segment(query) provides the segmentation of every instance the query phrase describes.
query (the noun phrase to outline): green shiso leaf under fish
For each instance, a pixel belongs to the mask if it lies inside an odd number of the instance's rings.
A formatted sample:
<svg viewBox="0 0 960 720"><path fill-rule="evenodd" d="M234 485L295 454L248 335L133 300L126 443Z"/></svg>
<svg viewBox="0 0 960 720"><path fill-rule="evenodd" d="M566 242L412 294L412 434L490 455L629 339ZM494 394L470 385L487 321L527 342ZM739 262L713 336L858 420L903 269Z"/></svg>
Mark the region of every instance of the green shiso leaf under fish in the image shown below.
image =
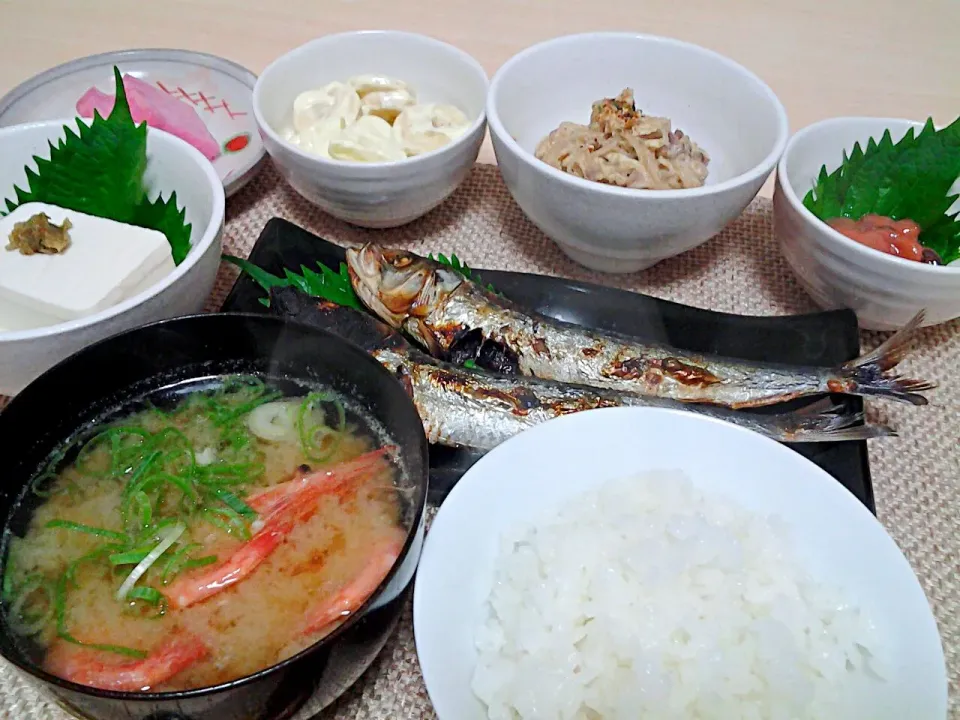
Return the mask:
<svg viewBox="0 0 960 720"><path fill-rule="evenodd" d="M21 205L32 202L48 203L74 211L162 232L167 237L175 263L180 264L189 252L191 225L186 222L184 210L178 209L175 192L165 201L160 195L154 202L148 199L144 178L147 162L147 123L134 123L119 68L114 66L116 92L114 106L106 120L95 112L92 123L79 122L77 130L64 126L65 137L49 144L49 158L33 157L38 169L26 168L27 188L13 187L16 201L6 200L7 211L11 212Z"/></svg>
<svg viewBox="0 0 960 720"><path fill-rule="evenodd" d="M293 287L310 296L322 299L335 304L360 310L365 309L353 289L346 264L341 262L337 273L319 261L316 263L319 273L301 264L301 275L285 267L283 277L276 276L246 259L228 254L222 254L223 259L232 264L248 275L267 293L267 297L259 299L262 305L269 307L269 294L271 289L277 287ZM455 255L448 258L440 253L437 257L429 254L428 258L451 268L469 280L477 280L472 269ZM487 284L486 289L496 292L492 285Z"/></svg>
<svg viewBox="0 0 960 720"><path fill-rule="evenodd" d="M948 263L960 258L960 220L957 213L947 214L958 195L949 195L950 188L960 176L960 117L953 123L939 130L935 129L932 119L928 119L919 134L912 128L895 144L887 130L879 140L871 138L864 150L858 142L848 156L845 151L840 167L831 174L822 166L815 185L804 198L804 205L822 220L843 217L858 220L868 214L884 215L896 220L911 219L921 227L919 240L922 245L937 252L943 262Z"/></svg>
<svg viewBox="0 0 960 720"><path fill-rule="evenodd" d="M464 262L460 260L456 254L452 254L448 259L444 254L440 253L435 256L431 254L426 258L447 266L454 270L469 280L476 282L480 282L480 278L474 276L475 271ZM497 292L491 284L485 284L484 287L491 292Z"/></svg>
<svg viewBox="0 0 960 720"><path fill-rule="evenodd" d="M339 273L317 261L318 272L301 264L301 275L289 269L284 269L284 277L277 277L248 260L224 253L223 259L239 268L243 272L249 275L268 295L260 300L261 304L269 307L269 291L275 287L294 287L308 295L344 306L362 310L363 308L351 285L346 264L340 263Z"/></svg>

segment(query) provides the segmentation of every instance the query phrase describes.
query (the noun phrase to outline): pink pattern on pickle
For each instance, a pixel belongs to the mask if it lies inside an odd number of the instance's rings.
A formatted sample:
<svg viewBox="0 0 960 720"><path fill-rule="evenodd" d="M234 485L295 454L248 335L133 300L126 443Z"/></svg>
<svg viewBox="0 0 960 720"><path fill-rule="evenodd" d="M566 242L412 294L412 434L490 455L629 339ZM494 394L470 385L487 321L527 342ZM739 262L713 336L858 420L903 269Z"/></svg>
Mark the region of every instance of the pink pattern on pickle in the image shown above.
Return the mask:
<svg viewBox="0 0 960 720"><path fill-rule="evenodd" d="M125 73L123 81L133 120L138 123L146 121L148 126L171 133L189 143L211 161L220 156L221 151L218 143L209 131L195 109L148 83ZM102 92L93 86L82 95L75 107L81 117L92 118L95 110L103 117L108 117L113 107L116 96Z"/></svg>

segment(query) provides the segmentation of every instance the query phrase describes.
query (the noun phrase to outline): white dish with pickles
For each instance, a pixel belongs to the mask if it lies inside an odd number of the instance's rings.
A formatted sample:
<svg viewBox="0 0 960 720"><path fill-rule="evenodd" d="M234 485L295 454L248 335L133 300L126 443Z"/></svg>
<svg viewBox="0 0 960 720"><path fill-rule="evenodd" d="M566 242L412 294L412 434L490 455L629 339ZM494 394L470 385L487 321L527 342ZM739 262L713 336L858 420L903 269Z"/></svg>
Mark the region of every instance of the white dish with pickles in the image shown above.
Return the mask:
<svg viewBox="0 0 960 720"><path fill-rule="evenodd" d="M428 36L396 31L364 31L325 36L293 50L273 62L260 76L254 90L253 108L267 149L282 175L299 194L333 216L357 225L375 228L399 226L420 217L447 199L465 178L476 159L487 127L484 110L488 80L480 64L461 50Z"/></svg>

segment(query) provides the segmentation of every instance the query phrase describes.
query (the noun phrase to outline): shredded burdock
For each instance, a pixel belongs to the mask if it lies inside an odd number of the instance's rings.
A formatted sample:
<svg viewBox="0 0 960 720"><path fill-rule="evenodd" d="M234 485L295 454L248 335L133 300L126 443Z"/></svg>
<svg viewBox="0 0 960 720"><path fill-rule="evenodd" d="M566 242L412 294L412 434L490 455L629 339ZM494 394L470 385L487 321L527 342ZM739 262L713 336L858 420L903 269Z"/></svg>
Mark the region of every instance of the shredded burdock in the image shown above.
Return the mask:
<svg viewBox="0 0 960 720"><path fill-rule="evenodd" d="M709 156L679 129L673 131L670 118L646 115L635 107L633 89L627 87L616 97L601 100L593 103L589 126L564 122L539 143L535 152L537 158L562 171L593 181L627 188L663 190L699 187L703 185L708 173Z"/></svg>
<svg viewBox="0 0 960 720"><path fill-rule="evenodd" d="M71 243L69 231L73 224L66 217L61 225L53 224L45 213L37 213L27 220L16 223L9 237L9 243L5 249L9 251L18 251L22 254L28 256L36 254L58 254L64 252Z"/></svg>

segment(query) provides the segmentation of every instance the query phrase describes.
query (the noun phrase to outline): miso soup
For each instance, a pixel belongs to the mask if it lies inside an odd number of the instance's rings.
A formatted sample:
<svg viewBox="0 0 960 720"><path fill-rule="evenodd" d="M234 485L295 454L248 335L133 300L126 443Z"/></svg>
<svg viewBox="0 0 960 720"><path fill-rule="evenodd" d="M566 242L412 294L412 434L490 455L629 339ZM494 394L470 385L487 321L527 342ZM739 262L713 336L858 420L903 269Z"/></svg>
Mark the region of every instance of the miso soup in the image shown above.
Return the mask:
<svg viewBox="0 0 960 720"><path fill-rule="evenodd" d="M36 479L18 512L31 514L12 524L20 534L7 536L8 559L2 587L3 611L24 646L48 672L82 684L111 690L160 692L204 687L246 676L295 654L335 629L375 591L399 556L407 532L389 440L333 393L299 388L283 390L256 377L231 377L162 398L145 398L136 408L105 419L63 450Z"/></svg>

